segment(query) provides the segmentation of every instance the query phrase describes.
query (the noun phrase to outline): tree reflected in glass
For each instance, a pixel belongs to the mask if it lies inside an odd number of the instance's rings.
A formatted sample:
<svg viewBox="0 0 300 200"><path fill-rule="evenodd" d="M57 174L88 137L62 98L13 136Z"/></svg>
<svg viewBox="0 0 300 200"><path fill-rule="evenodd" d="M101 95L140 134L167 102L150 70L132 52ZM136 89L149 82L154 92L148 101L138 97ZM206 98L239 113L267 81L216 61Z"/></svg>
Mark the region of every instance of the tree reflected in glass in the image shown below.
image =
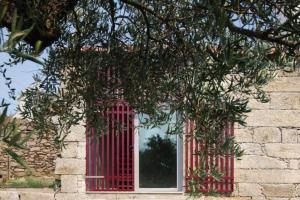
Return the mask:
<svg viewBox="0 0 300 200"><path fill-rule="evenodd" d="M176 181L177 177L177 169L176 140L170 139L171 136L168 137L167 135L163 138L158 134L149 138L145 146L146 148L142 150L140 148L140 188L177 188L177 183Z"/></svg>

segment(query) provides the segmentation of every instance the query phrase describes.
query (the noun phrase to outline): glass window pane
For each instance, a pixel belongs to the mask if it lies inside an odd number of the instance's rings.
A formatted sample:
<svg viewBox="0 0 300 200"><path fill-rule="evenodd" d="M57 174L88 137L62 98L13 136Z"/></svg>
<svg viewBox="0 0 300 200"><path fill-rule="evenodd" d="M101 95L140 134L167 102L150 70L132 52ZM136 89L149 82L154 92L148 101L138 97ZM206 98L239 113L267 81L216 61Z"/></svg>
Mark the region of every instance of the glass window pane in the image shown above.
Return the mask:
<svg viewBox="0 0 300 200"><path fill-rule="evenodd" d="M139 170L139 188L177 188L177 139L176 135L167 135L168 125L165 125L150 129L142 128L139 129Z"/></svg>

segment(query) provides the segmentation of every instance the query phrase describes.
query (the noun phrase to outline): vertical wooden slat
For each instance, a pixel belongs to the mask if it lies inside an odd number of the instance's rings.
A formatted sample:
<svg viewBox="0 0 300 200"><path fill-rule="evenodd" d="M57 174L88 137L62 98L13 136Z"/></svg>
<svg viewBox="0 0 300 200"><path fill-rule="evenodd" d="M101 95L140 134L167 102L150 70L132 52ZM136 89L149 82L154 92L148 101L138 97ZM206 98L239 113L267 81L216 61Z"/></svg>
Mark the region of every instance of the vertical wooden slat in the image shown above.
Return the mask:
<svg viewBox="0 0 300 200"><path fill-rule="evenodd" d="M104 169L105 171L105 161L104 163L105 159L105 136L106 138L105 134L106 135L104 131L106 131L104 130L101 135L101 156L102 154L101 159L101 176L105 176ZM104 190L105 184L105 179L103 179L105 178L101 179L101 187L102 185L101 189ZM106 115L106 114L104 111L103 117L107 116ZM105 118L104 120L106 120ZM106 129L106 127L104 128Z"/></svg>
<svg viewBox="0 0 300 200"><path fill-rule="evenodd" d="M213 172L214 162L214 156L211 148L209 153L210 165L210 170L209 168L211 174L212 170ZM209 191L212 191L213 189L214 183L213 185L214 180L212 176L210 176L210 186Z"/></svg>
<svg viewBox="0 0 300 200"><path fill-rule="evenodd" d="M129 175L129 148L130 148L129 145L129 115L128 117L129 113L129 109L126 105L126 145L127 143L126 148L126 174L127 176L125 177L126 183L126 189L128 189L128 185L129 181L128 177Z"/></svg>
<svg viewBox="0 0 300 200"><path fill-rule="evenodd" d="M95 176L99 176L100 165L99 164L100 159L99 156L100 156L99 153L99 133L98 135L96 131L95 138L95 155L96 153L95 158L96 163L95 172ZM98 190L99 188L99 179L94 179L95 181L95 190Z"/></svg>
<svg viewBox="0 0 300 200"><path fill-rule="evenodd" d="M235 190L234 189L234 151L232 151L231 154L231 159L230 157L231 161L231 168L230 166L231 172L231 191ZM234 135L234 124L232 123L230 123L230 131L232 138Z"/></svg>
<svg viewBox="0 0 300 200"><path fill-rule="evenodd" d="M219 166L219 156L217 150L219 148L219 144L214 145L216 146L215 151L215 164L216 170L219 174L220 171ZM219 190L219 186L218 188L219 185L219 182L217 181L215 181L215 190L218 191Z"/></svg>
<svg viewBox="0 0 300 200"><path fill-rule="evenodd" d="M194 153L197 154L193 156L195 156L195 168L198 168L199 166L199 158L198 153L199 149L198 148L200 144L196 139L196 138L193 137L194 142L195 144L195 148ZM194 123L192 123L191 126L191 131L194 131Z"/></svg>
<svg viewBox="0 0 300 200"><path fill-rule="evenodd" d="M228 174L229 170L229 155L227 150L225 157L225 178L226 176L225 183L225 192L228 192L228 184L229 172ZM229 130L228 123L226 123L225 132L225 136L227 140L229 135Z"/></svg>
<svg viewBox="0 0 300 200"><path fill-rule="evenodd" d="M131 163L132 161L131 166L132 168L131 173L131 177L135 176L134 175L134 160L133 155L134 139L134 114L132 108L129 110L131 110L130 114L131 118L131 134L130 134L132 139L131 146L132 146L130 154L131 154ZM132 190L134 187L133 188L134 184L134 178L131 178L132 185L131 183Z"/></svg>
<svg viewBox="0 0 300 200"><path fill-rule="evenodd" d="M110 154L110 138L111 132L110 130L111 122L109 110L108 108L106 112L107 119L107 123L106 138L107 139L106 144L106 149L107 153L106 158L106 177L105 175L106 183L106 190L111 187L110 181L109 177L111 176L110 173L110 157L111 159Z"/></svg>
<svg viewBox="0 0 300 200"><path fill-rule="evenodd" d="M122 139L122 153L121 158L122 156L122 162L121 160L122 164L121 163L122 171L122 189L120 190L124 191L124 176L125 174L124 169L125 165L124 167L124 160L125 148L124 133L125 135L124 128L124 105L122 102L121 107L121 114L122 120L121 118L122 122L121 126L122 130L122 134L121 132L122 136L121 135Z"/></svg>
<svg viewBox="0 0 300 200"><path fill-rule="evenodd" d="M117 140L116 144L117 146L117 163L116 161L117 167L116 166L117 171L117 176L116 189L119 190L120 188L119 184L120 184L120 156L120 147L119 138L120 132L119 127L120 129L119 114L119 103L117 103L116 112L116 118L117 116L116 124L117 132L116 130L117 136L116 134Z"/></svg>
<svg viewBox="0 0 300 200"><path fill-rule="evenodd" d="M188 136L189 130L189 122L188 120L185 124L185 177L186 175L185 180L186 191L187 189L188 191L188 186L187 188L188 184L189 175L188 171L190 170L188 170L189 166L188 162L189 150L188 146L189 146Z"/></svg>
<svg viewBox="0 0 300 200"><path fill-rule="evenodd" d="M92 140L91 143L92 143L91 147L92 145L91 150L91 158L92 162L91 165L92 163L91 168L91 175L94 176L95 174L95 148L94 150L95 146L95 137L94 128L90 129L92 130L92 137L91 135ZM92 190L95 190L95 184L94 179L91 179L92 182L91 186Z"/></svg>
<svg viewBox="0 0 300 200"><path fill-rule="evenodd" d="M194 158L193 152L194 154L193 145L194 140L193 136L192 123L191 121L190 124L190 131L189 129L190 133L190 138L191 136L190 143L190 169L192 174L193 174L194 166L194 161L193 156Z"/></svg>
<svg viewBox="0 0 300 200"><path fill-rule="evenodd" d="M90 173L89 171L90 163L90 159L89 155L90 147L89 149L90 145L90 139L88 131L89 131L89 125L87 125L86 136L86 174L88 177ZM90 191L91 189L89 183L89 179L86 179L86 187L87 191Z"/></svg>
<svg viewBox="0 0 300 200"><path fill-rule="evenodd" d="M112 152L112 172L111 176L112 184L112 190L114 190L115 186L115 126L114 111L114 107L112 107L111 110L111 121L112 125L111 138L112 144L111 148Z"/></svg>
<svg viewBox="0 0 300 200"><path fill-rule="evenodd" d="M209 164L208 160L209 158L209 154L208 156L206 152L205 159L205 170L207 175L209 171ZM209 188L209 180L210 180L208 176L207 176L205 181L204 188L204 192L208 192ZM205 151L207 147L205 143L204 145Z"/></svg>

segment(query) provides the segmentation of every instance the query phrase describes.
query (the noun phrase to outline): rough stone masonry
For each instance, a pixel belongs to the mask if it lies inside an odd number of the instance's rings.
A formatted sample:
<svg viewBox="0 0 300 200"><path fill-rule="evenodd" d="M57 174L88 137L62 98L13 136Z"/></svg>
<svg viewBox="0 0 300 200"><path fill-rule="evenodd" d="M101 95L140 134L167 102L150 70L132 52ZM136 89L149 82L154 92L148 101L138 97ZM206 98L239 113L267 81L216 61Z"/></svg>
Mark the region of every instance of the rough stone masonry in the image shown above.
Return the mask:
<svg viewBox="0 0 300 200"><path fill-rule="evenodd" d="M41 139L35 138L37 137L32 137L27 143L27 149L14 149L14 151L24 159L28 165L30 169L26 169L18 164L15 160L12 159L6 154L0 150L0 174L1 178L0 179L13 178L23 177L28 175L42 177L54 177L55 161L56 157L60 154L60 149L54 145L54 140L48 137Z"/></svg>

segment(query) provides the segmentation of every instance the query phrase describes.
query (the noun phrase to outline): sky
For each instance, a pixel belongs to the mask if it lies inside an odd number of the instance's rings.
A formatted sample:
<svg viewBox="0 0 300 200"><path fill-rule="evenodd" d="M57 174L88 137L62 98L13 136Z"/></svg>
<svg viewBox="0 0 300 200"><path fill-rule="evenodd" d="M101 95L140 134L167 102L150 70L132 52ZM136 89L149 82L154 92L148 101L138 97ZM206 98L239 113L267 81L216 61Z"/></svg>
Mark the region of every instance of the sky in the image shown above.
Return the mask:
<svg viewBox="0 0 300 200"><path fill-rule="evenodd" d="M30 61L25 62L17 65L13 67L7 67L7 71L6 73L7 77L13 78L12 79L12 83L11 87L16 89L16 97L18 97L21 93L21 91L28 87L33 83L33 79L32 77L33 75L38 73L41 68L41 66L37 64ZM9 114L13 114L16 112L17 100L15 101L9 98L8 93L9 89L8 88L5 84L5 80L2 75L1 73L0 75L0 100L1 102L4 97L5 100L11 104L9 110ZM9 57L10 56L6 53L0 53L0 65L4 63L2 62L8 61ZM45 54L41 56L46 58Z"/></svg>

